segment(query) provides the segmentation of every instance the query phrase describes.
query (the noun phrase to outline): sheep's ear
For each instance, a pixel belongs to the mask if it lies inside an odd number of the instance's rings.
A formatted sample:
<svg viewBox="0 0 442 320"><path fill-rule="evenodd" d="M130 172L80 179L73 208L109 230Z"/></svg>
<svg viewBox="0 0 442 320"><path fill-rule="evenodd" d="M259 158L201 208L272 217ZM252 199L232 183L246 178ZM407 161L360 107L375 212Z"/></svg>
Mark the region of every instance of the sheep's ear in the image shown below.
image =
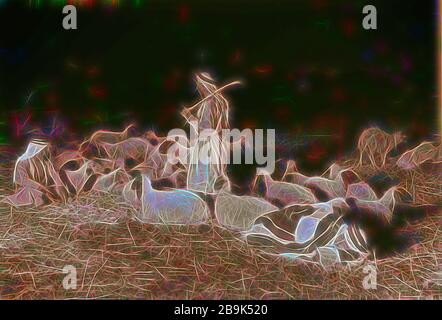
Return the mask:
<svg viewBox="0 0 442 320"><path fill-rule="evenodd" d="M141 203L138 195L136 190L134 188L134 183L136 179L134 179L130 181L124 186L122 193L124 198L127 203L131 205L135 208L139 208Z"/></svg>
<svg viewBox="0 0 442 320"><path fill-rule="evenodd" d="M131 136L136 134L136 126L134 124L130 124L123 130L122 134L123 138L127 138L126 139Z"/></svg>
<svg viewBox="0 0 442 320"><path fill-rule="evenodd" d="M270 174L266 169L258 167L257 169L256 167L256 176L270 176Z"/></svg>
<svg viewBox="0 0 442 320"><path fill-rule="evenodd" d="M260 196L266 195L267 191L267 182L261 177L263 176L256 175L251 185L251 188L252 192L258 195L262 195Z"/></svg>
<svg viewBox="0 0 442 320"><path fill-rule="evenodd" d="M71 171L66 169L65 173L70 186L76 194L79 194L83 189L90 176L92 175L90 171L93 171L89 168L90 164L90 161L86 161L79 169Z"/></svg>
<svg viewBox="0 0 442 320"><path fill-rule="evenodd" d="M295 172L299 172L299 171L297 167L296 162L293 160L288 160L286 166L286 174L295 173Z"/></svg>
<svg viewBox="0 0 442 320"><path fill-rule="evenodd" d="M396 199L397 187L393 187L388 190L385 193L379 201L384 207L388 209L388 213L387 217L386 217L388 221L391 221L395 206L396 202Z"/></svg>
<svg viewBox="0 0 442 320"><path fill-rule="evenodd" d="M357 183L349 184L347 188L346 197L354 197L358 199L369 201L374 201L379 199L374 191L367 183L363 182L359 182Z"/></svg>
<svg viewBox="0 0 442 320"><path fill-rule="evenodd" d="M150 179L147 175L143 174L142 175L142 189L146 191L151 191L152 189L152 184Z"/></svg>
<svg viewBox="0 0 442 320"><path fill-rule="evenodd" d="M340 174L345 185L348 185L356 183L361 181L360 177L352 170L342 170Z"/></svg>
<svg viewBox="0 0 442 320"><path fill-rule="evenodd" d="M398 131L400 132L395 133L396 144L399 144L405 141L407 137L402 131Z"/></svg>
<svg viewBox="0 0 442 320"><path fill-rule="evenodd" d="M281 181L285 181L286 180L288 176L293 175L299 172L298 169L294 160L289 160L285 162L285 166L282 176L279 180Z"/></svg>
<svg viewBox="0 0 442 320"><path fill-rule="evenodd" d="M323 175L324 176L326 176L328 172L328 176L331 180L335 180L343 170L343 168L339 165L335 163L333 163L326 171Z"/></svg>

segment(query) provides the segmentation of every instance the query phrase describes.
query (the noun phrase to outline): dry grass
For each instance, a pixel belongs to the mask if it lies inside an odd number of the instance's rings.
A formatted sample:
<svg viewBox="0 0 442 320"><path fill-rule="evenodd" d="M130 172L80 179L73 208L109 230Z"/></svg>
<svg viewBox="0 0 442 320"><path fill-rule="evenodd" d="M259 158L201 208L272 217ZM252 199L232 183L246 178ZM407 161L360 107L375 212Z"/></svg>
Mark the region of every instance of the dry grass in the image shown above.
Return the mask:
<svg viewBox="0 0 442 320"><path fill-rule="evenodd" d="M413 170L401 170L396 165L397 158L388 158L383 170L376 169L369 165L358 166L353 159L345 161L342 166L348 167L352 167L358 174L361 179L365 180L382 172L387 173L389 177L396 179L399 183L398 187L403 187L412 198L412 201L417 204L431 204L440 203L442 200L442 164L433 165L425 164L420 167Z"/></svg>
<svg viewBox="0 0 442 320"><path fill-rule="evenodd" d="M413 228L419 232L423 240L404 254L377 262L378 280L377 290L363 290L364 267L369 261L356 266L342 266L326 272L317 265L288 260L267 255L237 239L235 235L212 224L198 227L167 227L142 224L134 220L131 210L125 207L117 196L90 194L81 196L66 205L56 204L40 209L14 209L0 205L0 294L2 299L74 299L78 298L159 299L392 299L406 298L415 299L442 298L441 287L442 236L440 216L430 217ZM63 269L67 264L77 267L78 285L76 290L63 290ZM10 193L10 167L0 169L0 195Z"/></svg>

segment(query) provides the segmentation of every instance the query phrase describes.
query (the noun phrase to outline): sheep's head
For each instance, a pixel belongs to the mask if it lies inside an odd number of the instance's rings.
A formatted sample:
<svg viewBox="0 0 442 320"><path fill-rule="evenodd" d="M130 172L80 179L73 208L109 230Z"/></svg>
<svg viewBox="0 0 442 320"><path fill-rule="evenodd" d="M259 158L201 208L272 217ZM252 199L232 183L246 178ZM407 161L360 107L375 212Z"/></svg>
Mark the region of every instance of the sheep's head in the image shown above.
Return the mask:
<svg viewBox="0 0 442 320"><path fill-rule="evenodd" d="M396 132L393 134L394 146L395 147L396 147L400 144L406 140L406 135L399 131L400 132Z"/></svg>

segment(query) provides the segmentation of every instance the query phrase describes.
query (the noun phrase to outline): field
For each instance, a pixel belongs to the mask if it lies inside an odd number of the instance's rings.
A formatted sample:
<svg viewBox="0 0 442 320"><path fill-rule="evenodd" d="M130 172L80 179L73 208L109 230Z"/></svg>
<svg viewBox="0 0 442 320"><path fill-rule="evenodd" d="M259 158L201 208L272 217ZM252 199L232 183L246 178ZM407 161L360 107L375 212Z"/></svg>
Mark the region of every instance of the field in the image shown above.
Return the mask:
<svg viewBox="0 0 442 320"><path fill-rule="evenodd" d="M132 210L123 204L117 196L92 194L82 195L66 204L55 204L42 208L15 209L2 204L0 208L0 295L2 299L241 299L440 299L442 295L441 288L442 236L440 215L431 217L408 227L418 232L422 242L395 256L374 262L368 261L352 266L341 266L325 271L318 265L271 256L239 240L236 235L219 227L213 219L210 225L195 227L178 227L156 226L142 224L135 219ZM1 166L0 179L0 195L12 192L11 176L13 164L6 162ZM375 263L377 270L377 289L363 289L364 266ZM77 273L77 287L73 290L65 290L63 286L63 268L68 265L75 266Z"/></svg>

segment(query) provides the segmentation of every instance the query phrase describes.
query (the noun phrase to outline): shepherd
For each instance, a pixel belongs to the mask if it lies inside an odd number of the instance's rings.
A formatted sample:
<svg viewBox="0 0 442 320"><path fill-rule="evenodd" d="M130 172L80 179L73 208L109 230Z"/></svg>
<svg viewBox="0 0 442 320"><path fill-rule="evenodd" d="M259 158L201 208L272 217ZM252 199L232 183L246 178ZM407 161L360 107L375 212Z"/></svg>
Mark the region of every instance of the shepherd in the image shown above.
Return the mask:
<svg viewBox="0 0 442 320"><path fill-rule="evenodd" d="M230 191L230 183L226 173L226 167L228 162L229 152L228 142L222 140L222 129L230 129L229 122L229 106L228 102L220 92L227 87L241 83L236 81L224 86L221 88L217 88L212 77L206 73L198 73L195 78L197 89L203 99L191 107L183 110L181 114L190 125L191 135L197 138L190 141L189 158L187 181L187 189L208 194L216 194L222 191Z"/></svg>

